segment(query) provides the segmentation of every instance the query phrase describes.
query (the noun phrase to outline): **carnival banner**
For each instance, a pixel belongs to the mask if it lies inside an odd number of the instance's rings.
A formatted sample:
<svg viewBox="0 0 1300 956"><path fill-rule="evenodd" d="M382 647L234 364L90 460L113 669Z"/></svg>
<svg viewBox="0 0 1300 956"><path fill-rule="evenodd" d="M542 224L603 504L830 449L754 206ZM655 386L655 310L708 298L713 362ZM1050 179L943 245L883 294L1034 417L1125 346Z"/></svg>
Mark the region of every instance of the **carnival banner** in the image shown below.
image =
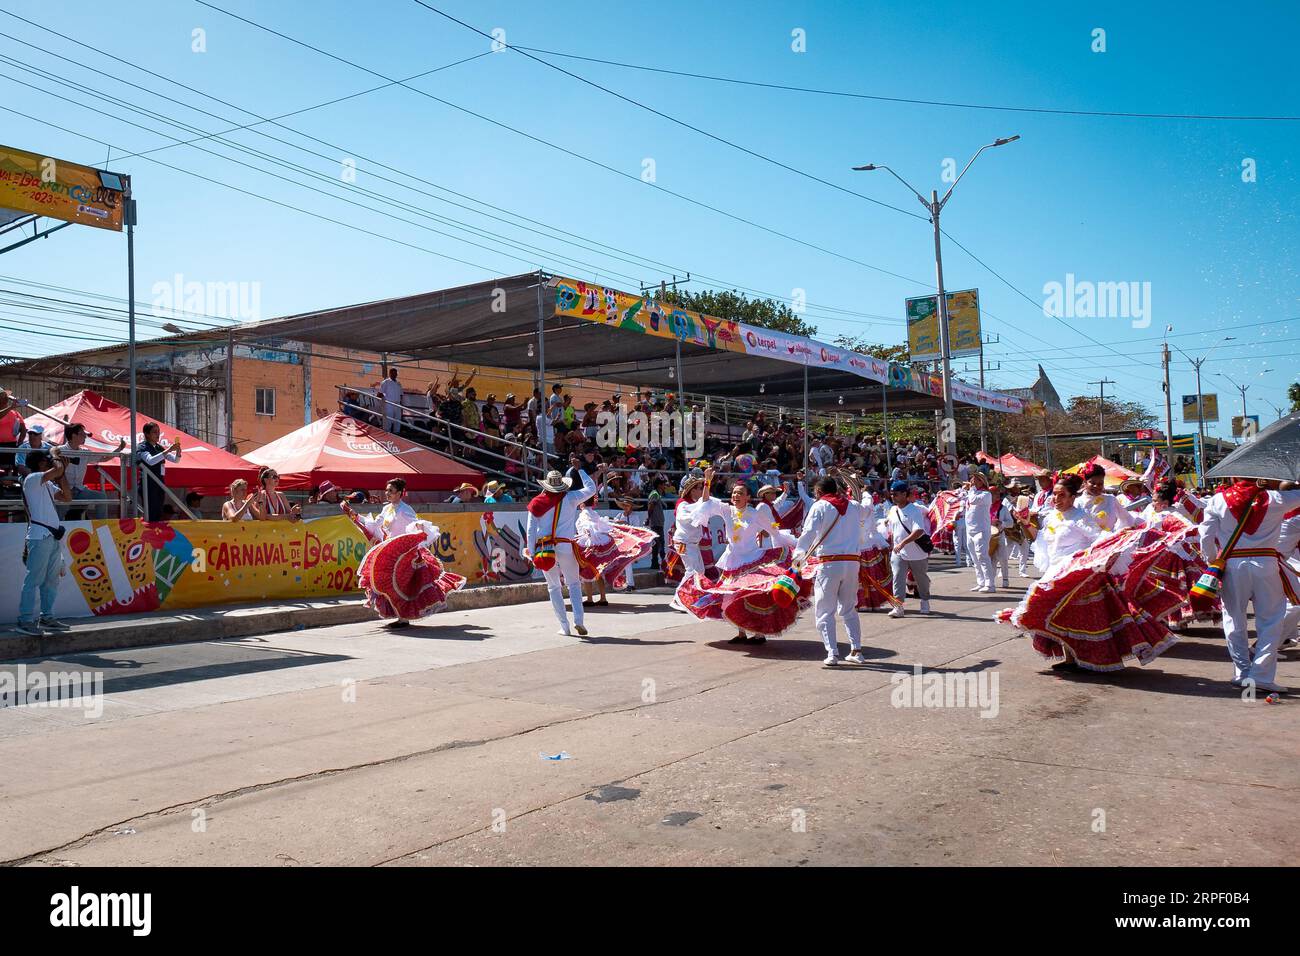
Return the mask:
<svg viewBox="0 0 1300 956"><path fill-rule="evenodd" d="M181 521L154 524L130 519L68 522L62 544L64 565L54 608L56 617L76 618L271 600L295 600L339 596L357 591L356 571L367 546L354 523L341 514L298 522L263 522ZM542 578L520 554L527 512L522 510L422 514L442 531L432 550L447 569L465 576L470 584L509 584ZM16 570L0 594L0 622L17 620L26 524L0 524L0 566ZM644 524L644 512L633 518ZM647 557L635 567L649 566Z"/></svg>
<svg viewBox="0 0 1300 956"><path fill-rule="evenodd" d="M120 232L123 227L124 200L129 194L129 177L100 171L89 167L0 145L0 209L9 209Z"/></svg>

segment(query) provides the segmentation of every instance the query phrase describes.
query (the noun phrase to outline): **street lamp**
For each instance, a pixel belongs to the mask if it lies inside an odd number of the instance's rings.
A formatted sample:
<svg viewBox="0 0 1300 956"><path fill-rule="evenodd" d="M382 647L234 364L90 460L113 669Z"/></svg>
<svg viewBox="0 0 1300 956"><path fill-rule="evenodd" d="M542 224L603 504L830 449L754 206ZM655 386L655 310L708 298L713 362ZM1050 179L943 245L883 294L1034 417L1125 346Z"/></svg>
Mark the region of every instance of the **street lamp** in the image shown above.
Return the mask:
<svg viewBox="0 0 1300 956"><path fill-rule="evenodd" d="M940 215L957 184L978 157L984 150L1016 141L1021 137L1017 135L998 139L979 148L940 200L936 190L931 190L931 197L928 201L911 185L888 166L873 163L851 168L855 171L885 170L912 192L927 211L933 226L936 264L937 298L942 363L944 414L947 422L955 422L951 384L951 355L946 297L942 268ZM955 428L944 429L949 436L946 441L946 454L956 456Z"/></svg>

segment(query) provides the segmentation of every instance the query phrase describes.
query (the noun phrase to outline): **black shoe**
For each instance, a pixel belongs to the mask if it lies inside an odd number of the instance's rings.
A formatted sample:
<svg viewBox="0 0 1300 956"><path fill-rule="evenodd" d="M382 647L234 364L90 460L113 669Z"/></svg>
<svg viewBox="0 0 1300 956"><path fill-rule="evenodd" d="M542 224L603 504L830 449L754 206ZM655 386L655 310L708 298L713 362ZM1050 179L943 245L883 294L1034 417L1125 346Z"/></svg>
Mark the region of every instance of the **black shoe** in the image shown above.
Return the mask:
<svg viewBox="0 0 1300 956"><path fill-rule="evenodd" d="M729 640L728 643L736 644L741 643L747 643L749 639L746 636L738 634Z"/></svg>
<svg viewBox="0 0 1300 956"><path fill-rule="evenodd" d="M1065 660L1058 663L1051 665L1051 670L1058 672L1078 672L1083 669L1073 660Z"/></svg>

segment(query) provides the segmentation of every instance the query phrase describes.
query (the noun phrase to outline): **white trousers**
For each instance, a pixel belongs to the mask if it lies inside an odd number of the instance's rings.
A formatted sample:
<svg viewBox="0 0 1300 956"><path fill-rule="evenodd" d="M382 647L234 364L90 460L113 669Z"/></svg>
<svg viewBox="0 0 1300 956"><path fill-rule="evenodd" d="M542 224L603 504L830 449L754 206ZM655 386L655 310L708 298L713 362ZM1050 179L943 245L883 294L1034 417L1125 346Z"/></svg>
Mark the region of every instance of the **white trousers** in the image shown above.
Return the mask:
<svg viewBox="0 0 1300 956"><path fill-rule="evenodd" d="M993 562L988 552L990 534L988 530L981 530L973 531L968 529L966 544L969 558L974 567L976 574L976 583L981 588L994 586L994 575Z"/></svg>
<svg viewBox="0 0 1300 956"><path fill-rule="evenodd" d="M850 561L833 561L817 565L814 576L814 595L813 606L817 630L830 657L838 657L835 619L837 614L843 620L852 650L860 650L861 644L859 615L856 609L859 563Z"/></svg>
<svg viewBox="0 0 1300 956"><path fill-rule="evenodd" d="M1029 551L1029 544L1026 542L1018 541L1011 544L1009 554L1014 554L1018 564L1018 571L1021 576L1027 575L1027 563L1030 558ZM1005 558L1002 564L1006 564ZM1004 569L1004 576L1007 574Z"/></svg>
<svg viewBox="0 0 1300 956"><path fill-rule="evenodd" d="M1234 665L1234 676L1238 679L1250 678L1258 683L1273 683L1276 677L1277 651L1284 637L1283 626L1287 605L1276 558L1249 557L1230 559L1225 570L1220 595L1223 607L1223 625L1229 652ZM1256 636L1255 654L1251 657L1248 635L1247 604L1254 601Z"/></svg>
<svg viewBox="0 0 1300 956"><path fill-rule="evenodd" d="M960 520L954 523L953 538L955 558L955 566L962 567L969 562L965 561L966 544L965 522Z"/></svg>
<svg viewBox="0 0 1300 956"><path fill-rule="evenodd" d="M683 553L679 552L683 567L682 579L677 588L678 592L692 574L703 574L705 570L704 562L701 552L698 539L696 542L684 542ZM671 605L679 610L685 610L676 593ZM672 540L671 547L676 551L679 546L679 542Z"/></svg>
<svg viewBox="0 0 1300 956"><path fill-rule="evenodd" d="M556 564L544 573L550 599L557 620L564 631L569 632L569 624L564 602L564 586L567 585L573 612L574 625L582 625L584 621L580 573L577 559L573 546L567 543L562 542L556 545Z"/></svg>
<svg viewBox="0 0 1300 956"><path fill-rule="evenodd" d="M1001 579L1005 586L1009 580L1009 568L1010 544L1007 540L1004 535L1000 535L1001 541L996 555L992 560L995 564L995 570L1000 571Z"/></svg>

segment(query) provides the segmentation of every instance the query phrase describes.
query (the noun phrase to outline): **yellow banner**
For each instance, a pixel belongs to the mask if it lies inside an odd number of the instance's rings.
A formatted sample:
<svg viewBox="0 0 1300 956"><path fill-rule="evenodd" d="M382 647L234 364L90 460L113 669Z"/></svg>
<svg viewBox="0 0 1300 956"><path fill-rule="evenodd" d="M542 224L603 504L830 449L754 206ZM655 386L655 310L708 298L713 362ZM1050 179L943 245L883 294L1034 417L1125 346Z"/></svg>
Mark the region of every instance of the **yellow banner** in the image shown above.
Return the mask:
<svg viewBox="0 0 1300 956"><path fill-rule="evenodd" d="M562 277L555 282L556 314L611 325L629 331L670 339L677 339L704 347L747 353L739 323L706 316L659 301L652 297L639 297L616 290Z"/></svg>
<svg viewBox="0 0 1300 956"><path fill-rule="evenodd" d="M100 170L0 145L0 207L120 232L123 227L124 198L129 192L129 177L109 173L104 175L121 180L127 192L105 186Z"/></svg>
<svg viewBox="0 0 1300 956"><path fill-rule="evenodd" d="M937 300L937 295L906 299L906 313L910 361L927 361L942 358ZM978 290L965 290L946 293L948 313L951 358L977 353L980 349L981 337Z"/></svg>

